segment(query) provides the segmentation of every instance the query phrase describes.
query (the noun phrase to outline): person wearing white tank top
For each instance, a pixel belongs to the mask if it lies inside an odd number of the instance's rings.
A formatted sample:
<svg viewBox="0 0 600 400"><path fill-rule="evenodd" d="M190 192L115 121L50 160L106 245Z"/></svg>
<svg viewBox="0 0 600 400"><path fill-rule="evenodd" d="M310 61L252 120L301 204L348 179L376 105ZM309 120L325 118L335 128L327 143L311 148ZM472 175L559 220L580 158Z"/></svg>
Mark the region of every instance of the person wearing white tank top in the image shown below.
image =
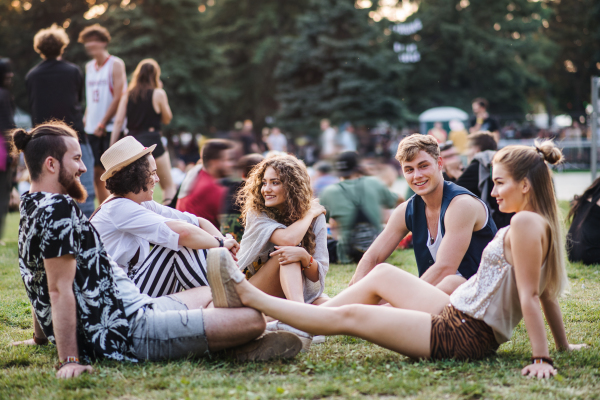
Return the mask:
<svg viewBox="0 0 600 400"><path fill-rule="evenodd" d="M94 187L99 203L103 202L109 194L100 178L105 171L100 161L100 157L110 146L110 133L113 128L114 118L121 98L127 87L127 82L124 62L119 58L108 53L107 47L111 39L109 32L97 23L86 28L80 33L78 41L84 44L86 53L93 59L86 64L86 108L84 120L85 125L84 129L88 136L94 157Z"/></svg>

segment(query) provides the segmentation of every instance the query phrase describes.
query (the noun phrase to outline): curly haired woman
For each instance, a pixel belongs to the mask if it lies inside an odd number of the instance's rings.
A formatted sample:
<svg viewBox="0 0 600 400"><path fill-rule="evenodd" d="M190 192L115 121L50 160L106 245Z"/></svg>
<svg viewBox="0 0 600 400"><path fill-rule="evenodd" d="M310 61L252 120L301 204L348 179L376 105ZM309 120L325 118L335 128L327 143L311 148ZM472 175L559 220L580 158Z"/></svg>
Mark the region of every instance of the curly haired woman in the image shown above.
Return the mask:
<svg viewBox="0 0 600 400"><path fill-rule="evenodd" d="M265 159L254 168L237 200L242 209L242 220L245 225L245 232L240 244L239 265L241 269L245 270L250 282L264 292L274 296L294 301L308 303L320 303L319 299L323 293L325 277L329 266L326 236L325 210L317 200L313 201L310 180L305 166L294 156L284 155Z"/></svg>

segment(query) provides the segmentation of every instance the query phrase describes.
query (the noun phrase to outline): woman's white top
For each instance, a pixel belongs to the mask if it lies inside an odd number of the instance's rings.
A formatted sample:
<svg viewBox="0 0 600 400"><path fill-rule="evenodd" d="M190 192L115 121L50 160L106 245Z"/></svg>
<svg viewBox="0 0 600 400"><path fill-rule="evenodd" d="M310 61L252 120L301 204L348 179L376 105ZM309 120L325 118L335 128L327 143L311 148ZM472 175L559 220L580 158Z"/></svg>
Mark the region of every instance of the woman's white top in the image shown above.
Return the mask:
<svg viewBox="0 0 600 400"><path fill-rule="evenodd" d="M507 262L504 252L504 238L510 226L499 229L494 238L483 251L481 263L478 272L454 291L450 297L450 302L453 307L478 320L482 320L493 329L497 342L501 344L509 340L515 328L523 317L517 287L514 269L512 265ZM541 267L539 294L543 292L546 286L546 262Z"/></svg>
<svg viewBox="0 0 600 400"><path fill-rule="evenodd" d="M180 250L182 246L178 245L179 235L168 227L166 222L173 220L182 220L199 227L198 218L190 213L179 211L152 201L145 202L140 204L125 198L118 198L103 205L93 218L91 222L100 235L107 252L116 263L127 273L129 265L139 248L140 252L138 262L130 267L139 267L150 254L150 244L162 246L175 251Z"/></svg>
<svg viewBox="0 0 600 400"><path fill-rule="evenodd" d="M269 254L275 250L274 245L269 240L275 230L288 228L286 226L270 218L265 214L250 213L247 217L246 225L244 234L240 244L240 249L238 253L238 265L243 272L247 267L252 276L255 272L255 266L261 266L269 260ZM315 250L313 256L314 261L318 264L319 280L314 282L304 276L304 281L303 290L305 303L311 303L320 296L323 292L325 284L325 277L329 268L329 255L327 247L327 233L325 215L321 215L316 218L313 228L315 235Z"/></svg>

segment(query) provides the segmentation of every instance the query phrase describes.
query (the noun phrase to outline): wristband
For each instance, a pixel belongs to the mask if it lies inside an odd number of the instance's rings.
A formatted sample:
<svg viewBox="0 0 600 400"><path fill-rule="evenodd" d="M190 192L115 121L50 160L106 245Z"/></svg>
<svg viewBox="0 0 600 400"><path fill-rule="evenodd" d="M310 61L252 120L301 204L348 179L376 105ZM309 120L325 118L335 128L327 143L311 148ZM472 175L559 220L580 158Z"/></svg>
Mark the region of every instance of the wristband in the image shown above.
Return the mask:
<svg viewBox="0 0 600 400"><path fill-rule="evenodd" d="M219 247L224 247L224 242L223 238L217 237L219 236L214 236L214 237L219 243Z"/></svg>
<svg viewBox="0 0 600 400"><path fill-rule="evenodd" d="M531 358L532 364L548 364L554 367L553 361L551 358L547 357L533 357Z"/></svg>
<svg viewBox="0 0 600 400"><path fill-rule="evenodd" d="M49 340L46 338L39 338L35 335L35 331L33 334L33 339L35 344L38 345L44 345L48 344Z"/></svg>
<svg viewBox="0 0 600 400"><path fill-rule="evenodd" d="M65 361L59 364L56 368L58 370L59 370L63 367L68 364L79 364L80 366L80 362L78 357L68 356Z"/></svg>

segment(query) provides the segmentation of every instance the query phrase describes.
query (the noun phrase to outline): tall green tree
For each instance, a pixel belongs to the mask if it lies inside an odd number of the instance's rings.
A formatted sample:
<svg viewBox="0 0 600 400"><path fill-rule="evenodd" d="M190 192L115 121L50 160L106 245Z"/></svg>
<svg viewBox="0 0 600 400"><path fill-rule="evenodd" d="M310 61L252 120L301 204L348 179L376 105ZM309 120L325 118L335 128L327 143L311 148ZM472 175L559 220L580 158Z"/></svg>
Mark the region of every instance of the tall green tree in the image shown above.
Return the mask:
<svg viewBox="0 0 600 400"><path fill-rule="evenodd" d="M600 3L596 0L565 0L561 1L547 1L548 7L554 11L546 25L545 34L561 47L555 63L547 75L551 87L550 94L550 101L556 108L556 113L562 112L571 114L575 118L585 115L585 105L591 101L590 77L600 75Z"/></svg>
<svg viewBox="0 0 600 400"><path fill-rule="evenodd" d="M411 66L407 88L410 110L419 113L433 106L455 106L470 112L470 101L476 97L485 97L491 102L491 113L509 118L519 118L530 109L531 102L544 99L543 92L548 87L543 75L552 65L557 49L555 45L543 35L543 21L549 18L551 11L542 3L525 0L424 0L417 11L409 20L421 19L423 26L422 30L410 36L395 37L399 41L416 43L422 59Z"/></svg>
<svg viewBox="0 0 600 400"><path fill-rule="evenodd" d="M207 40L218 45L226 60L226 67L221 82L232 97L227 97L227 103L222 105L219 115L215 122L217 128L230 129L236 121L251 119L259 129L265 124L265 118L274 114L279 106L275 98L275 84L274 71L281 58L282 39L295 33L296 18L305 11L308 0L283 1L278 0L206 0L205 11Z"/></svg>
<svg viewBox="0 0 600 400"><path fill-rule="evenodd" d="M285 40L281 60L276 71L279 111L277 115L281 124L297 132L315 132L318 128L318 121L322 118L329 118L335 123L347 121L372 127L383 120L395 125L404 123L408 115L402 99L401 85L406 67L399 63L383 30L383 26L369 18L369 9L357 9L353 0L312 0L303 15L298 18L296 36Z"/></svg>

